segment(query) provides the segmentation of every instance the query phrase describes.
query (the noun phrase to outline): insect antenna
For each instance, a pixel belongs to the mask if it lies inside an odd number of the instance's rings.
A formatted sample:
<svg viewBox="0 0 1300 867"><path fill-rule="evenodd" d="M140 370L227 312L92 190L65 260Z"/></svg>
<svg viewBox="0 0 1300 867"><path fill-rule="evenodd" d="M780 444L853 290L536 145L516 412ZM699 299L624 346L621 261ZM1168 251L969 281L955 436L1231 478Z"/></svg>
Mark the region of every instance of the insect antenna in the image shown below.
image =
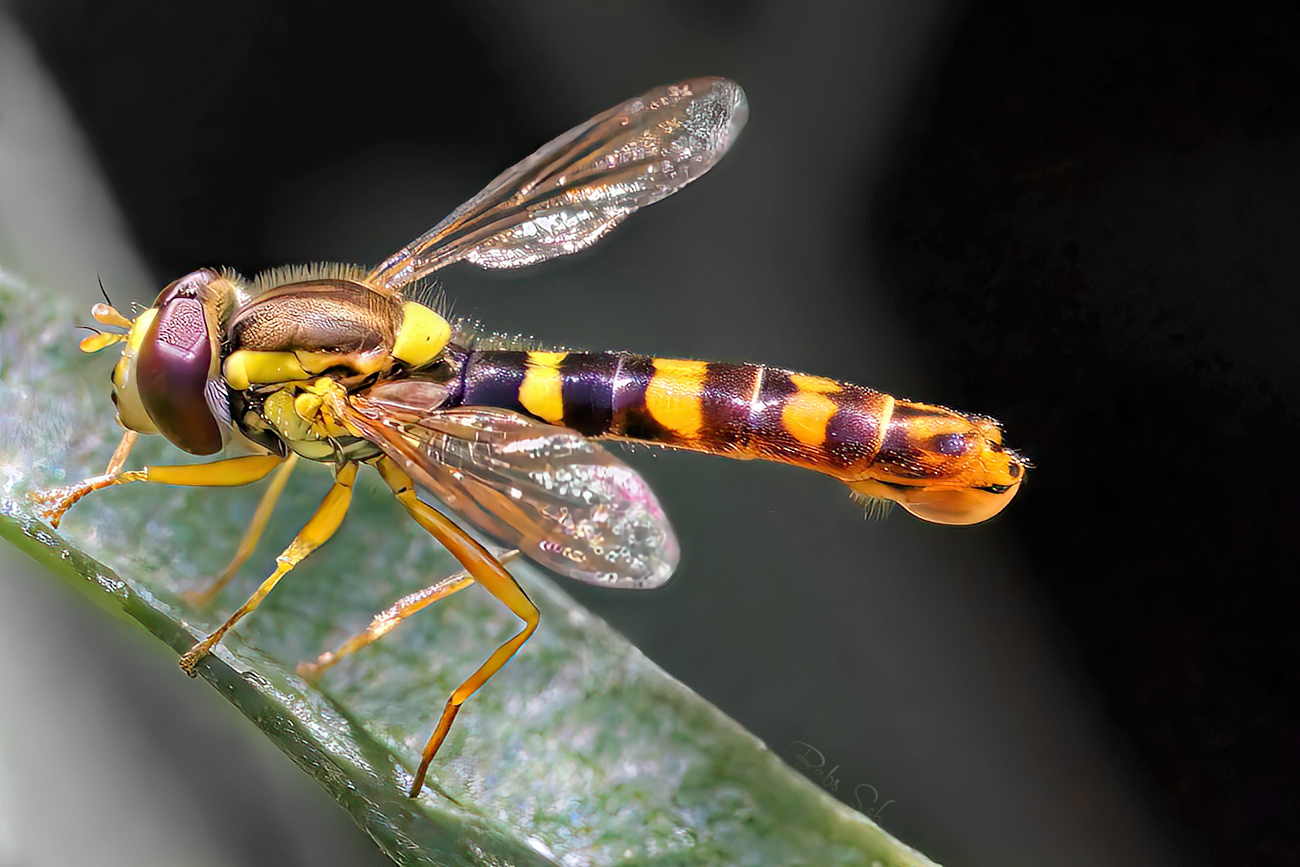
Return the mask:
<svg viewBox="0 0 1300 867"><path fill-rule="evenodd" d="M111 307L112 306L112 302L105 288L102 280L102 276L97 273L97 280L102 296L107 304Z"/></svg>
<svg viewBox="0 0 1300 867"><path fill-rule="evenodd" d="M82 339L78 345L82 352L93 353L113 344L127 340L133 322L122 315L114 308L103 284L102 278L97 274L97 280L104 302L93 305L91 312L92 317L101 324L123 329L122 333L112 332L105 332L88 325L76 326L91 331L91 335Z"/></svg>

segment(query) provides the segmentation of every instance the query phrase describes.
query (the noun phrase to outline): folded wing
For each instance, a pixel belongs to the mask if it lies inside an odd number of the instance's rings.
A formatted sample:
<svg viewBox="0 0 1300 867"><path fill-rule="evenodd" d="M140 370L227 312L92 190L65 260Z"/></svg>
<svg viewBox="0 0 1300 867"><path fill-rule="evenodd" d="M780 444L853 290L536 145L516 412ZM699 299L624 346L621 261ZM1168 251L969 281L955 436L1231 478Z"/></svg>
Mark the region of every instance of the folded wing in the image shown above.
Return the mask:
<svg viewBox="0 0 1300 867"><path fill-rule="evenodd" d="M670 578L680 557L676 536L647 482L600 445L568 429L550 425L507 410L473 407L421 411L413 405L411 383L406 383L399 401L386 400L382 384L367 395L352 395L347 419L427 490L470 523L551 570L589 584L634 589L657 588Z"/></svg>

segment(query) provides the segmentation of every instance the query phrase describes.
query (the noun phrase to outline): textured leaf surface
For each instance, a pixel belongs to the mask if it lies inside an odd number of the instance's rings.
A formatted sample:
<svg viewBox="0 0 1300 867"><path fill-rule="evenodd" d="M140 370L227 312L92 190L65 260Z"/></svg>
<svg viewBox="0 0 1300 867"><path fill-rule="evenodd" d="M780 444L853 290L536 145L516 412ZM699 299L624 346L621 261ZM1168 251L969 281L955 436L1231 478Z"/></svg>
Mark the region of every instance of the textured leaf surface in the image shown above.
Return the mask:
<svg viewBox="0 0 1300 867"><path fill-rule="evenodd" d="M401 793L448 692L517 627L517 621L478 587L446 600L328 673L319 690L296 677L295 667L365 626L371 615L399 597L455 570L448 556L420 533L373 481L359 485L353 508L337 539L298 569L200 668L199 672L336 798L396 861L403 864L484 865L926 865L931 863L816 787L723 714L670 677L534 570L513 569L542 612L542 627L515 660L468 703L430 772L431 788L415 801ZM195 610L179 597L224 566L251 513L258 490L188 490L138 484L100 492L72 509L57 534L32 516L26 493L101 472L119 436L107 395L108 358L87 358L76 351L75 312L53 305L0 270L0 533L111 612L133 620L180 653L244 599L329 486L328 472L308 470L296 475L258 553L210 610ZM181 453L144 437L131 463L176 463Z"/></svg>

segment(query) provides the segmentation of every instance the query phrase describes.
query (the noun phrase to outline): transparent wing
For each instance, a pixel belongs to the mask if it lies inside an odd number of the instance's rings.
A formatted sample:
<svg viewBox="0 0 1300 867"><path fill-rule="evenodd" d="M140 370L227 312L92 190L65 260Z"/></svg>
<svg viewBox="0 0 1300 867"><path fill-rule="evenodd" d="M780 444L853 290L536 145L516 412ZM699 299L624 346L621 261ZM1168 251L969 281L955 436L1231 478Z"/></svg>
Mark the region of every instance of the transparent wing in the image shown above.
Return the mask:
<svg viewBox="0 0 1300 867"><path fill-rule="evenodd" d="M597 116L557 138L492 181L483 191L369 273L369 279L396 290L432 271L463 259L487 268L517 268L585 249L635 210L668 196L708 170L727 151L749 115L744 91L735 83L721 78L702 77L655 89Z"/></svg>
<svg viewBox="0 0 1300 867"><path fill-rule="evenodd" d="M585 583L631 589L648 589L660 586L670 578L680 557L676 537L653 492L641 477L598 444L566 428L552 426L507 410L478 407L419 412L411 407L414 383L403 383L405 400L394 402L378 397L352 396L347 420L448 507L499 541L552 570ZM371 390L382 395L385 385Z"/></svg>

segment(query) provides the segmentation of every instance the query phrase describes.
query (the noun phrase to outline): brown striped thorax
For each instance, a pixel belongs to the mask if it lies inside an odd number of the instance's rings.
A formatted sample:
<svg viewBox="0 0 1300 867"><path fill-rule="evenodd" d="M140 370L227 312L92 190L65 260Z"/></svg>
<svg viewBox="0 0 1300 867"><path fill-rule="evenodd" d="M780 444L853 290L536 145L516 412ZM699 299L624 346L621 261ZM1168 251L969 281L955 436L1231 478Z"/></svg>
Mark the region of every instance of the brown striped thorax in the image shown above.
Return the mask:
<svg viewBox="0 0 1300 867"><path fill-rule="evenodd" d="M413 796L460 707L531 635L540 614L502 564L520 556L577 580L609 588L658 588L671 577L680 556L672 527L647 483L601 444L628 441L805 467L838 479L859 499L896 502L921 519L946 524L973 524L997 514L1020 488L1028 463L1003 445L1000 427L993 419L900 399L851 383L750 363L718 363L632 354L532 349L498 338L482 339L439 313L417 290L424 278L459 260L487 268L519 268L586 249L634 211L672 194L709 170L729 149L748 117L744 92L725 78L698 78L654 89L571 129L501 175L431 229L370 270L338 265L277 269L248 281L232 272L201 268L171 283L132 321L105 303L91 311L97 322L120 330L84 339L87 353L123 343L112 379L118 422L127 430L105 473L37 496L51 525L88 493L132 481L220 487L273 478L235 559L203 596L211 599L250 554L298 457L335 465L335 482L326 498L253 596L180 660L190 674L228 629L254 609L282 576L339 529L360 464L374 466L406 512L459 561L466 571L403 599L363 633L311 666L315 673L373 640L422 607L471 583L481 584L526 624L451 695L414 776ZM189 454L211 455L228 448L244 455L204 464L124 470L136 434L160 434ZM479 542L416 493L418 486L490 540L493 548Z"/></svg>

